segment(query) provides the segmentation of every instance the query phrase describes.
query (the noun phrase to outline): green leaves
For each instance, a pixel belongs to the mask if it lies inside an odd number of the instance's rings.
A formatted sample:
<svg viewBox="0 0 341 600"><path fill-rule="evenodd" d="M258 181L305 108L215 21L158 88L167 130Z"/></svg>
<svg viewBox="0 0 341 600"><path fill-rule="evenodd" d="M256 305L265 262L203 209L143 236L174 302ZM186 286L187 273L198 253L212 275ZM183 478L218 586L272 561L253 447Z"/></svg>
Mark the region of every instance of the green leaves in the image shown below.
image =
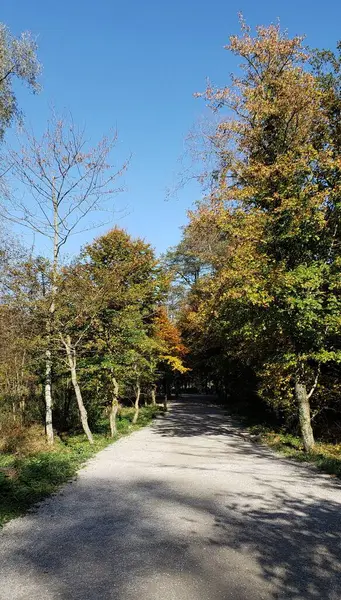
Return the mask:
<svg viewBox="0 0 341 600"><path fill-rule="evenodd" d="M40 87L38 81L41 70L41 66L38 61L37 56L37 45L35 41L28 32L22 33L19 38L14 38L7 27L3 24L0 24L0 54L1 58L0 63L0 139L2 139L6 129L11 123L14 117L20 117L20 111L17 105L17 101L13 86L13 79L16 78L24 82L35 92L39 91Z"/></svg>
<svg viewBox="0 0 341 600"><path fill-rule="evenodd" d="M210 196L202 200L196 211L192 211L181 242L170 258L175 267L188 268L188 250L193 264L206 265L196 279L188 282L189 290L182 303L179 320L190 352L190 360L199 373L209 369L210 376L223 383L226 391L234 387L229 374L234 373L237 360L241 373L247 366L257 376L259 394L272 406L294 412L293 393L295 376L299 370L308 388L313 390L312 402L318 405L328 399L328 378L333 364L338 366L341 337L340 250L341 136L335 122L341 122L340 61L332 54L319 55L315 62L315 75L310 72L301 37L291 39L276 26L257 28L255 36L243 28L242 35L232 37L228 49L242 58L243 75L233 75L231 83L221 89L207 88L206 98L215 112L221 111L221 119L211 137L216 163L215 186ZM313 387L317 372L320 384ZM332 75L326 79L325 67Z"/></svg>
<svg viewBox="0 0 341 600"><path fill-rule="evenodd" d="M82 270L86 275L90 295L87 301L85 291L78 293L79 301L88 307L88 319L93 314L84 338L82 354L86 357L86 365L82 375L87 378L91 370L91 364L95 365L92 378L88 378L88 386L97 388L97 393L104 398L110 398L113 377L118 381L121 396L132 394L137 381L146 386L154 382L157 377L158 356L164 351L154 334L154 324L160 302L165 299L167 288L167 278L157 262L151 247L140 239L132 239L125 231L115 228L107 234L98 238L85 248L77 268ZM80 324L75 321L75 336ZM70 293L65 298L70 302ZM76 282L74 288L80 287Z"/></svg>

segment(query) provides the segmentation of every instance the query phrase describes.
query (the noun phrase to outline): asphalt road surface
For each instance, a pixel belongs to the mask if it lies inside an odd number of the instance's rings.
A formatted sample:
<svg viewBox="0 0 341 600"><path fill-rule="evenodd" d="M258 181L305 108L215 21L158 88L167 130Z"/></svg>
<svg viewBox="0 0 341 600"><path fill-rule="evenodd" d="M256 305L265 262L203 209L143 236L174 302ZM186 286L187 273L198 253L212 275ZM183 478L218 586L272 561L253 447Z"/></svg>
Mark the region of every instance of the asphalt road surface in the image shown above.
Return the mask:
<svg viewBox="0 0 341 600"><path fill-rule="evenodd" d="M257 600L263 599L310 600L341 600L341 486L334 478L316 473L310 468L294 464L247 440L220 409L199 398L185 399L173 405L168 417L157 420L153 425L119 441L101 452L81 470L77 479L64 487L60 493L43 503L35 512L7 524L0 535L0 600Z"/></svg>

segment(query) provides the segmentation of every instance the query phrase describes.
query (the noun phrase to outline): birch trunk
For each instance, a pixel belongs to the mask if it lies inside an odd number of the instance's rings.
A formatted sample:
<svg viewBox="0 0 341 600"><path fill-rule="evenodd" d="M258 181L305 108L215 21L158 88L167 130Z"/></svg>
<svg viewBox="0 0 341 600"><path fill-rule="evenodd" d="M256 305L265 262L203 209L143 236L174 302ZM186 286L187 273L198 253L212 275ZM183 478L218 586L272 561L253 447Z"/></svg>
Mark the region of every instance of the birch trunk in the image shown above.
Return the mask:
<svg viewBox="0 0 341 600"><path fill-rule="evenodd" d="M48 444L52 445L54 441L52 408L53 406L52 391L52 363L51 334L52 326L55 310L55 300L57 292L57 288L56 284L58 264L58 241L59 231L58 204L54 192L53 193L52 201L53 209L53 254L51 296L51 302L47 319L46 329L47 333L47 347L45 355L45 426L46 436ZM54 187L54 178L52 178L52 184Z"/></svg>
<svg viewBox="0 0 341 600"><path fill-rule="evenodd" d="M309 397L307 392L306 385L296 380L295 385L295 395L298 406L299 416L299 420L301 432L304 448L306 452L310 452L314 448L315 444L313 432L311 424L311 418Z"/></svg>
<svg viewBox="0 0 341 600"><path fill-rule="evenodd" d="M113 387L113 391L111 407L109 415L110 429L112 438L117 434L117 430L116 419L119 408L118 395L119 388L118 383L115 377L112 378Z"/></svg>
<svg viewBox="0 0 341 600"><path fill-rule="evenodd" d="M76 349L72 348L70 336L67 336L65 340L61 335L65 347L69 366L71 374L71 378L75 393L79 410L82 426L90 444L94 443L92 434L88 424L87 413L86 409L84 405L80 388L78 382L77 378L76 363L76 357L75 350Z"/></svg>
<svg viewBox="0 0 341 600"><path fill-rule="evenodd" d="M52 445L54 441L52 410L52 365L51 352L48 348L46 351L45 370L45 429L46 437L48 444Z"/></svg>
<svg viewBox="0 0 341 600"><path fill-rule="evenodd" d="M152 406L156 406L156 386L157 385L153 384L151 390L151 402Z"/></svg>
<svg viewBox="0 0 341 600"><path fill-rule="evenodd" d="M132 422L134 424L136 424L138 419L139 411L140 392L141 392L139 383L137 383L136 390L136 395L134 407L135 407L135 411Z"/></svg>
<svg viewBox="0 0 341 600"><path fill-rule="evenodd" d="M52 445L54 441L53 423L52 406L53 408L52 391L52 364L51 337L52 321L55 310L55 302L53 297L49 310L48 320L46 325L47 337L47 348L45 354L45 431L48 444ZM55 295L55 289L52 289L52 294Z"/></svg>

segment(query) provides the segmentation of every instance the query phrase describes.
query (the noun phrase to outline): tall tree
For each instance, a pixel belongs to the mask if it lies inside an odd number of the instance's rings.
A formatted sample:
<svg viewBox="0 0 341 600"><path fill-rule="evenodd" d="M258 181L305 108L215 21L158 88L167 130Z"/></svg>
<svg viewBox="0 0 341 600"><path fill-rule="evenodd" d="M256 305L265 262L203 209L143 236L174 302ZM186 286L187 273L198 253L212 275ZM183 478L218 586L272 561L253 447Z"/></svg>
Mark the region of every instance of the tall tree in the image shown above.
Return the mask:
<svg viewBox="0 0 341 600"><path fill-rule="evenodd" d="M155 344L152 339L152 324L159 304L164 299L167 288L165 276L157 261L151 246L140 239L133 239L123 230L115 228L85 247L84 259L90 270L92 280L105 298L105 304L100 311L92 328L93 337L89 341L89 348L95 355L91 361L97 366L97 374L101 373L103 385L109 393L111 408L110 412L111 432L115 432L115 422L119 401L119 393L129 393L131 389L135 396L135 421L138 416L141 387L150 377L150 357L155 351Z"/></svg>
<svg viewBox="0 0 341 600"><path fill-rule="evenodd" d="M51 264L47 294L48 306L46 318L46 365L45 382L46 430L48 442L53 443L52 409L52 370L53 362L51 338L53 334L53 323L58 295L57 276L61 250L72 234L79 232L80 224L90 214L103 210L107 205L104 201L111 201L118 191L114 184L126 165L118 169L109 164L110 156L116 142L116 133L111 139L104 137L94 148L89 148L86 142L85 133L74 125L72 119L68 121L53 116L45 133L39 139L27 130L23 133L24 141L19 150L9 148L7 157L8 167L14 178L23 185L30 197L11 197L3 210L3 214L7 219L49 239L51 251L49 257ZM88 221L83 226L89 228Z"/></svg>
<svg viewBox="0 0 341 600"><path fill-rule="evenodd" d="M242 19L242 35L231 37L227 49L243 60L241 76L233 76L231 87L217 88L209 85L204 95L213 111L224 113L211 140L216 156L215 185L211 194L191 216L187 236L207 235L209 222L219 231L220 244L215 246L210 258L211 270L195 288L195 295L188 316L199 327L207 328L231 359L237 358L245 364L253 362L269 399L286 404L295 397L305 449L312 450L314 443L310 412L310 399L317 389L322 365L341 359L336 337L340 330L339 278L337 274L340 262L339 232L337 225L340 215L340 156L331 124L330 90L323 89L319 80L308 68L308 55L299 36L291 39L276 26L258 27L254 37Z"/></svg>

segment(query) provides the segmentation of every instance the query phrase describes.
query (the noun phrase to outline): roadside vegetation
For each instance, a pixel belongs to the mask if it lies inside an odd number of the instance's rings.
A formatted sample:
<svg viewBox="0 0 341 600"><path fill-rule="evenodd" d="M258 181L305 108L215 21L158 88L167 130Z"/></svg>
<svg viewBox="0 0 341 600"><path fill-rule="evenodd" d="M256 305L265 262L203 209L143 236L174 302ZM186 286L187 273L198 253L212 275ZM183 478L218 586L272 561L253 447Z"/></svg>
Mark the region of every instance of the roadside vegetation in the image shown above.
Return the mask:
<svg viewBox="0 0 341 600"><path fill-rule="evenodd" d="M44 430L36 425L29 428L23 433L15 430L11 438L6 441L13 444L0 454L0 526L9 520L24 513L35 504L59 489L61 485L70 480L85 461L114 441L150 423L154 417L163 411L159 406L143 406L140 411L138 424L133 424L134 408L122 409L117 422L117 432L113 440L109 434L105 435L106 426L105 422L97 424L98 433L94 433L94 444L90 445L83 433L68 433L56 438L53 448L47 445ZM14 448L17 452L9 451Z"/></svg>
<svg viewBox="0 0 341 600"><path fill-rule="evenodd" d="M322 472L341 478L341 443L329 444L321 442L316 442L313 451L306 452L303 445L302 438L280 430L276 431L267 426L261 425L254 425L249 428L249 431L255 441L263 443L287 457L302 462L313 464Z"/></svg>
<svg viewBox="0 0 341 600"><path fill-rule="evenodd" d="M230 400L227 404L227 412L235 421L236 426L247 432L248 439L255 444L267 446L279 454L302 463L314 465L320 471L341 479L341 444L338 436L331 438L319 436L312 451L306 452L302 438L299 434L298 424L289 426L274 413L270 407L257 400L251 404L247 402L235 401ZM226 405L226 400L220 397L220 402Z"/></svg>

